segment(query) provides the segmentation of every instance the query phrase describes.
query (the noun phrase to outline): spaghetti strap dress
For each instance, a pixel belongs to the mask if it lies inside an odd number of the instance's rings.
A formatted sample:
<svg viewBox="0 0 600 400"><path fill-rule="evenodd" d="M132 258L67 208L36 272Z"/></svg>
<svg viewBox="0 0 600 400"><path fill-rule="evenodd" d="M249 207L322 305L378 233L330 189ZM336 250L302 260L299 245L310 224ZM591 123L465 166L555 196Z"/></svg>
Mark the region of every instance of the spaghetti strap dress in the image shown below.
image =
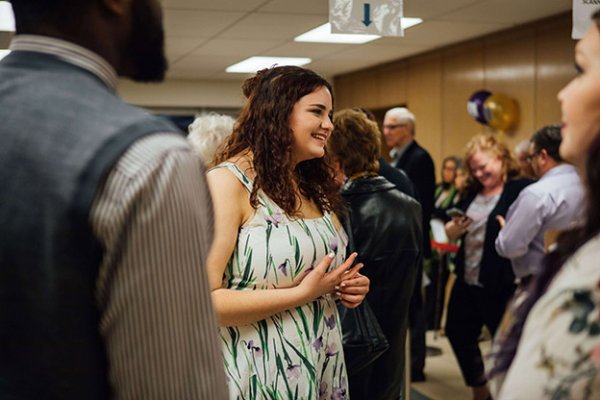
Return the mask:
<svg viewBox="0 0 600 400"><path fill-rule="evenodd" d="M348 398L346 372L342 346L342 337L339 317L334 298L328 294L304 305L278 313L268 318L251 324L219 328L227 379L231 400L270 399L340 400ZM259 204L253 217L240 228L234 252L225 269L221 287L233 290L268 290L293 286L295 280L313 267L327 254L332 251L336 254L330 269L340 265L346 258L347 237L342 228L336 229L331 214L327 213L322 217L311 219L296 219L288 217L264 192L258 191ZM249 192L254 184L236 164L225 162L214 168L226 168L236 176Z"/></svg>

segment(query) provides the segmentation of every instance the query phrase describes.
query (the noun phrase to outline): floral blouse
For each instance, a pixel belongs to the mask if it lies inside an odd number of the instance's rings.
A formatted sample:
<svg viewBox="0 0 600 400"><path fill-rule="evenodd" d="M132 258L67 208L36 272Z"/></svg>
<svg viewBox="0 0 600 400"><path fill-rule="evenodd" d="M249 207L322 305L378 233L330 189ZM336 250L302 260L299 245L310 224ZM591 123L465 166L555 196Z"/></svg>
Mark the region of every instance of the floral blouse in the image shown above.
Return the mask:
<svg viewBox="0 0 600 400"><path fill-rule="evenodd" d="M548 289L532 310L526 322L517 353L503 383L497 398L501 400L576 399L600 399L600 234L583 246L567 261Z"/></svg>

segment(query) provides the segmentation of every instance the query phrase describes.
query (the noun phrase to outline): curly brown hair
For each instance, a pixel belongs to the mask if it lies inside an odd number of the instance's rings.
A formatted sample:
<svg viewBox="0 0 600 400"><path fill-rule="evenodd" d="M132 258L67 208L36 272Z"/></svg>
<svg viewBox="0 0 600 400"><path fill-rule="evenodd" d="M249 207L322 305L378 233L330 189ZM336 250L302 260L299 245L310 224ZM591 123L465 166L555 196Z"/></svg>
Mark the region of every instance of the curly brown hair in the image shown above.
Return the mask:
<svg viewBox="0 0 600 400"><path fill-rule="evenodd" d="M508 147L503 143L498 141L495 136L488 134L478 134L470 139L466 146L464 159L467 167L466 169L469 176L467 186L467 191L479 193L482 189L482 185L473 175L469 167L470 160L477 151L488 151L498 157L502 160L502 175L503 182L519 176L521 170L517 160L515 158Z"/></svg>
<svg viewBox="0 0 600 400"><path fill-rule="evenodd" d="M261 189L290 216L299 216L300 204L292 182L297 183L300 194L314 202L322 213L327 212L343 213L345 206L334 178L334 171L326 150L324 157L303 161L294 166L292 159L293 133L289 123L294 105L303 97L325 86L332 94L332 87L326 80L313 71L295 66L281 66L262 70L244 82L242 89L247 99L232 133L221 152L214 159L219 163L250 150L253 156L252 163L256 176L250 198L251 204L255 209L258 205L257 193Z"/></svg>
<svg viewBox="0 0 600 400"><path fill-rule="evenodd" d="M380 133L377 124L369 119L363 112L349 109L345 109L334 114L334 129L327 143L327 147L330 151L333 157L339 161L345 175L350 176L363 172L373 172L377 173L379 169L380 139Z"/></svg>

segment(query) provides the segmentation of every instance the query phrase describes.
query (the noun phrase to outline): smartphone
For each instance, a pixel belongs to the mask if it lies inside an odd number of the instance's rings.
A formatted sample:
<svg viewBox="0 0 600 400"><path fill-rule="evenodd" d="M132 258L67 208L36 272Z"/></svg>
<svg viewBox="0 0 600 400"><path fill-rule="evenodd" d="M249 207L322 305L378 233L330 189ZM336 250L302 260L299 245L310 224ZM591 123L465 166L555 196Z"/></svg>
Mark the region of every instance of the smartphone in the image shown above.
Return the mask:
<svg viewBox="0 0 600 400"><path fill-rule="evenodd" d="M447 215L452 218L459 217L463 217L465 216L465 212L458 208L455 207L448 209L446 212Z"/></svg>

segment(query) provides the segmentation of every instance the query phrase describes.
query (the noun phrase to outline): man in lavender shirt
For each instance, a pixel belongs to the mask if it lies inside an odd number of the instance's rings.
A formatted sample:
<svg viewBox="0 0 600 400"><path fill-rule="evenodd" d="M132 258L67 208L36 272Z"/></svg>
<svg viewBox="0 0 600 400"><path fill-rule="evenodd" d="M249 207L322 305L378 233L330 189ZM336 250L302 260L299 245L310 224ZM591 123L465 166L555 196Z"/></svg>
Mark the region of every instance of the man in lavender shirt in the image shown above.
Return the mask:
<svg viewBox="0 0 600 400"><path fill-rule="evenodd" d="M525 188L509 209L505 222L500 216L499 221L503 227L494 244L498 254L511 260L514 273L520 279L522 284L527 282L531 276L540 273L545 250L544 243L544 234L549 230L563 230L577 223L580 218L584 194L582 183L574 167L563 162L559 154L561 139L560 125L550 125L541 129L532 136L530 146L528 159L539 181Z"/></svg>

